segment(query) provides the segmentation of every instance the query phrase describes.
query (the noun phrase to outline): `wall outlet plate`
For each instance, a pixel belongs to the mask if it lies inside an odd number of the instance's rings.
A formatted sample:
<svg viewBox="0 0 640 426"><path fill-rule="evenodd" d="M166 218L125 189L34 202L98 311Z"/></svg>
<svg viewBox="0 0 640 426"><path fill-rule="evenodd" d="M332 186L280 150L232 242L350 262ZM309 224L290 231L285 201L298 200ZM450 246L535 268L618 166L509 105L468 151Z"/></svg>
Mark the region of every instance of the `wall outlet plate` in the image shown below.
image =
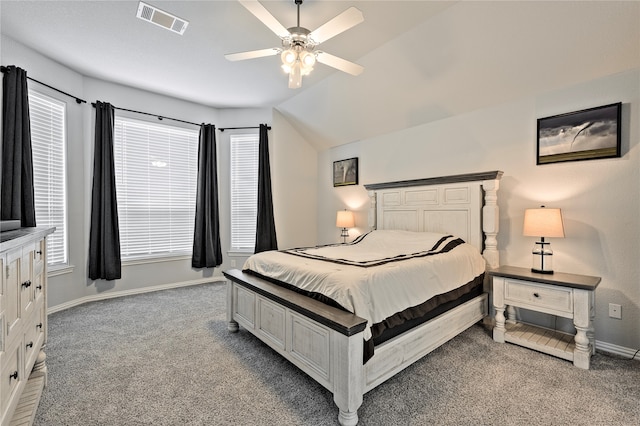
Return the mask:
<svg viewBox="0 0 640 426"><path fill-rule="evenodd" d="M609 317L617 319L621 319L621 305L612 303L609 303Z"/></svg>

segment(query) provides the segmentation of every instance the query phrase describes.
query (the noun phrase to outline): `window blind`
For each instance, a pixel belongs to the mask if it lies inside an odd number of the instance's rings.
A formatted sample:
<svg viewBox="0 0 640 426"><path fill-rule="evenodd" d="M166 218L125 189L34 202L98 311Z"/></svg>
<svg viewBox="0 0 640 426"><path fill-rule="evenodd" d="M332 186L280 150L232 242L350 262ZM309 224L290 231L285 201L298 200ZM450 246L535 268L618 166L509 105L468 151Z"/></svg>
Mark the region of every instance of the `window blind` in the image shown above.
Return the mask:
<svg viewBox="0 0 640 426"><path fill-rule="evenodd" d="M56 231L47 237L47 256L49 265L68 264L66 213L66 104L34 90L29 90L29 108L32 146L36 224L40 227L55 227Z"/></svg>
<svg viewBox="0 0 640 426"><path fill-rule="evenodd" d="M192 253L197 180L198 131L162 124L157 124L129 118L115 116L114 152L121 252L122 259L159 257L173 255L188 254Z"/></svg>
<svg viewBox="0 0 640 426"><path fill-rule="evenodd" d="M259 140L257 134L239 134L230 136L231 155L231 251L253 252L255 246L257 211L258 167L258 154Z"/></svg>

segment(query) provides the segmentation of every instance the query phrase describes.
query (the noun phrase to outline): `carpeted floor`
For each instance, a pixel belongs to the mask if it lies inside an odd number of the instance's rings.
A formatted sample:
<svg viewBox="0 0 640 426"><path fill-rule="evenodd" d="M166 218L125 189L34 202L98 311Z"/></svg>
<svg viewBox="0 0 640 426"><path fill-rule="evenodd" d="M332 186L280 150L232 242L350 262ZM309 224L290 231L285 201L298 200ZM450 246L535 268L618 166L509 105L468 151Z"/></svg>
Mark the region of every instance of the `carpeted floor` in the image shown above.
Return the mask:
<svg viewBox="0 0 640 426"><path fill-rule="evenodd" d="M337 412L331 394L244 330L234 334L227 333L225 317L226 287L220 282L90 303L50 315L47 354L49 377L35 420L35 425L337 425ZM640 425L640 362L596 354L588 371L577 369L571 363L513 345L493 343L489 332L479 326L473 327L367 394L359 411L361 425Z"/></svg>

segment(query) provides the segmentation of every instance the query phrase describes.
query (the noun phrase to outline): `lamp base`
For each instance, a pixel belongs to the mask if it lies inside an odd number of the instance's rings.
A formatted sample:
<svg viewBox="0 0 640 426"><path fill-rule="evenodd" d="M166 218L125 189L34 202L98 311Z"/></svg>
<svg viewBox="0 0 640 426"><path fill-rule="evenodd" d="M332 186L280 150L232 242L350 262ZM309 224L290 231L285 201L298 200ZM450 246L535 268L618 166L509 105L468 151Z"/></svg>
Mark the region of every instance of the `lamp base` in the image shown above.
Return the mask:
<svg viewBox="0 0 640 426"><path fill-rule="evenodd" d="M544 241L544 238L541 238L541 241L535 243L534 247L532 251L532 266L531 271L536 273L547 274L553 274L553 252L550 247L549 243Z"/></svg>
<svg viewBox="0 0 640 426"><path fill-rule="evenodd" d="M341 236L343 239L343 244L346 244L346 240L349 236L348 230L345 226L345 228L342 228Z"/></svg>

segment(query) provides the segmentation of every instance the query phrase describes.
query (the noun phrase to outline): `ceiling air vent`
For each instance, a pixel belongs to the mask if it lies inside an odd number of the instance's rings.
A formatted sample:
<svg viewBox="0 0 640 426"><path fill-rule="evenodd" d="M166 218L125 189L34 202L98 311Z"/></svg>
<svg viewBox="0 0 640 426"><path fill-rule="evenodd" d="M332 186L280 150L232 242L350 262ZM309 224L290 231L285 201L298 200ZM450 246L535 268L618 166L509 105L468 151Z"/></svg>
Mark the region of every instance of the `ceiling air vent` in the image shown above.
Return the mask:
<svg viewBox="0 0 640 426"><path fill-rule="evenodd" d="M179 34L182 35L188 26L188 22L182 19L143 2L139 2L139 4L136 17L149 22Z"/></svg>

